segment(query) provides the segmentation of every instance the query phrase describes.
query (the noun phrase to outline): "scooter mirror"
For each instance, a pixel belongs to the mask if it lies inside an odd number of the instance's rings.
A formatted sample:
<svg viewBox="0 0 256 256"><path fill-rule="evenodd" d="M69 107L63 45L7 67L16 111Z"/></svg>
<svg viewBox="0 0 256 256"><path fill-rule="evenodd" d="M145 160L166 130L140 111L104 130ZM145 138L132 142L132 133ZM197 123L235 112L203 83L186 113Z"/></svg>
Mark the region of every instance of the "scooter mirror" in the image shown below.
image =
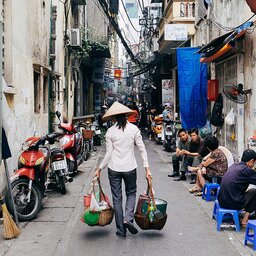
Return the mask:
<svg viewBox="0 0 256 256"><path fill-rule="evenodd" d="M61 113L58 111L55 112L55 113L58 118L59 119L60 119Z"/></svg>
<svg viewBox="0 0 256 256"><path fill-rule="evenodd" d="M176 118L178 117L178 113L176 112L174 115L175 119Z"/></svg>

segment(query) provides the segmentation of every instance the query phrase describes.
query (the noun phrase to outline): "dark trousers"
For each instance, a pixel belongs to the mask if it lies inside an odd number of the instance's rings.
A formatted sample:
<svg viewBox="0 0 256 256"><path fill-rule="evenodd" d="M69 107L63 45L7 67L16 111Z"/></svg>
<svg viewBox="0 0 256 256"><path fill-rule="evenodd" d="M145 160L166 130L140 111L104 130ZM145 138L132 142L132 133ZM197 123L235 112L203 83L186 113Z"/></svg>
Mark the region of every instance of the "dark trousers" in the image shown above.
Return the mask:
<svg viewBox="0 0 256 256"><path fill-rule="evenodd" d="M181 176L185 176L186 170L187 172L187 167L190 165L192 165L193 159L193 157L187 156L178 156L174 153L172 156L173 172L173 174L178 175L176 176L180 175L180 171L181 172ZM180 166L180 161L181 163L181 169Z"/></svg>
<svg viewBox="0 0 256 256"><path fill-rule="evenodd" d="M129 222L133 222L134 218L134 212L136 200L136 198L137 184L136 186L137 176L136 169L133 170L128 172L117 172L110 169L108 169L108 175L110 183L114 208L117 231L121 233L125 233L126 231L123 224L124 220ZM126 197L125 214L126 215L123 214L122 197L122 180L124 180Z"/></svg>
<svg viewBox="0 0 256 256"><path fill-rule="evenodd" d="M256 189L249 189L245 194L245 204L244 209L245 207L245 211L251 213L256 210Z"/></svg>

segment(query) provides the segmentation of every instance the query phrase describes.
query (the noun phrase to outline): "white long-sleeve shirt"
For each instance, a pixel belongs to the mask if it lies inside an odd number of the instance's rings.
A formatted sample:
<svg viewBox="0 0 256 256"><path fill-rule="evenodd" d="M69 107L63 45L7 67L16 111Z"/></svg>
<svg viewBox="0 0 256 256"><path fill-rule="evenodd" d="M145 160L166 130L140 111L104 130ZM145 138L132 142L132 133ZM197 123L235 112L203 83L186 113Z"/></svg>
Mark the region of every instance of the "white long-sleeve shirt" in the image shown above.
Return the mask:
<svg viewBox="0 0 256 256"><path fill-rule="evenodd" d="M149 167L148 161L147 154L144 143L143 144L141 133L137 126L127 122L126 126L123 132L123 128L119 129L116 124L109 128L106 134L106 154L104 158L99 167L100 169L104 169L107 165L111 170L119 172L125 172L130 171L137 168L137 164L134 152L135 145L137 146L141 154L142 160L143 158L143 163L144 167Z"/></svg>

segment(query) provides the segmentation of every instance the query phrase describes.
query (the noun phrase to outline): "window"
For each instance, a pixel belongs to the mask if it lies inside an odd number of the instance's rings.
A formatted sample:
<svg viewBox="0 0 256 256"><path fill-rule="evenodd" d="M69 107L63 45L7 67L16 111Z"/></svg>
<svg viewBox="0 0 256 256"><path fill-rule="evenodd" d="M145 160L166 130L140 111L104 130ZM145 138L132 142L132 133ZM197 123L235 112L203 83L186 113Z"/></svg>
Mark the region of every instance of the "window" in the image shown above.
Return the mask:
<svg viewBox="0 0 256 256"><path fill-rule="evenodd" d="M36 113L40 113L40 73L39 73L35 71L34 72L34 112Z"/></svg>
<svg viewBox="0 0 256 256"><path fill-rule="evenodd" d="M47 75L44 75L43 84L43 109L44 113L47 113L48 111L48 79Z"/></svg>

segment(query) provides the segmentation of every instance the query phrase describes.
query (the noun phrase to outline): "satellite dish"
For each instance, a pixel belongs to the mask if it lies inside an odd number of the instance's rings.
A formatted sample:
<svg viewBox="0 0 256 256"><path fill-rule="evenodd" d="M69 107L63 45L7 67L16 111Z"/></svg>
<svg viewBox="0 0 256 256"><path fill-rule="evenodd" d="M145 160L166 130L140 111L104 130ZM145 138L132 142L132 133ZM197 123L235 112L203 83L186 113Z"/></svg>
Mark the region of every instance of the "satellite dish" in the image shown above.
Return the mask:
<svg viewBox="0 0 256 256"><path fill-rule="evenodd" d="M228 84L224 85L223 91L226 97L235 102L239 104L243 104L247 102L248 98L248 94L252 94L251 89L245 90L243 90L243 84L239 83L238 85Z"/></svg>

